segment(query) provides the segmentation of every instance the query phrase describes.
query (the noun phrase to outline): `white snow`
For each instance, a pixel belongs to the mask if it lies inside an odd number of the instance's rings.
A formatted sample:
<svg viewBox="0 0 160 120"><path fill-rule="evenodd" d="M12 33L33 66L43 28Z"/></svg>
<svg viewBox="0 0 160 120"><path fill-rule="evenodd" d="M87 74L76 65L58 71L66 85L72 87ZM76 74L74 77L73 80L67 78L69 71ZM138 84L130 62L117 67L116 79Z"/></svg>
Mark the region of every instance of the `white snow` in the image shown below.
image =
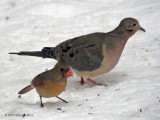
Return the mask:
<svg viewBox="0 0 160 120"><path fill-rule="evenodd" d="M0 120L5 119L9 120L22 119L22 116L15 116L17 114L28 114L34 116L25 116L26 120L34 119L35 120L160 120L160 32L160 0L94 0L0 0L0 52L0 76L1 80L0 87ZM17 92L21 89L29 84L33 77L42 72L53 67L57 61L50 59L44 59L33 57L24 57L7 54L10 52L16 52L24 50L41 50L42 47L47 46L54 46L63 41L78 36L94 32L106 32L115 28L124 17L133 17L138 19L142 27L146 28L146 33L139 31L130 39L125 48L121 58L117 66L109 73L92 78L98 82L109 84L107 87L99 86L91 87L86 84L80 87L79 77L76 77L68 79L68 85L65 92L64 92L59 96L69 101L68 105L55 98L43 99L45 107L40 109L39 95L34 90L24 95L19 100ZM14 114L14 116L5 116L6 114ZM57 110L57 108L61 108L61 110Z"/></svg>

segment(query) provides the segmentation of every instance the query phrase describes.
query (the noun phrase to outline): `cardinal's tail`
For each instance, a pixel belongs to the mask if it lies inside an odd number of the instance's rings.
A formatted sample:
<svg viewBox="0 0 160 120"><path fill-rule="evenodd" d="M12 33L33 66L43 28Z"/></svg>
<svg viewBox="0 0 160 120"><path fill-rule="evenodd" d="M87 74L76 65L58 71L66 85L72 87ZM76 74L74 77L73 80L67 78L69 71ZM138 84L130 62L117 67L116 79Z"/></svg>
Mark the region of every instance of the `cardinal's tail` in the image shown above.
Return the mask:
<svg viewBox="0 0 160 120"><path fill-rule="evenodd" d="M18 92L18 94L24 94L28 92L33 89L34 89L34 87L30 85L27 86Z"/></svg>

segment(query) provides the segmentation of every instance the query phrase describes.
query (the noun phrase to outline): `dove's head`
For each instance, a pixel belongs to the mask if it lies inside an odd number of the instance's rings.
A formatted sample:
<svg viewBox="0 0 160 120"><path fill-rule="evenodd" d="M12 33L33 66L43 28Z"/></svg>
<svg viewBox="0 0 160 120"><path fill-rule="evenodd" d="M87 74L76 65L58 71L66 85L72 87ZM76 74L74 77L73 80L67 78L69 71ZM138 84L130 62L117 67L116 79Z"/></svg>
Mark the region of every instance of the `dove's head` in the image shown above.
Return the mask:
<svg viewBox="0 0 160 120"><path fill-rule="evenodd" d="M143 31L144 33L145 31L145 29L141 27L138 21L139 20L137 20L133 18L126 18L122 20L119 26L120 27L129 34L133 34L139 30Z"/></svg>

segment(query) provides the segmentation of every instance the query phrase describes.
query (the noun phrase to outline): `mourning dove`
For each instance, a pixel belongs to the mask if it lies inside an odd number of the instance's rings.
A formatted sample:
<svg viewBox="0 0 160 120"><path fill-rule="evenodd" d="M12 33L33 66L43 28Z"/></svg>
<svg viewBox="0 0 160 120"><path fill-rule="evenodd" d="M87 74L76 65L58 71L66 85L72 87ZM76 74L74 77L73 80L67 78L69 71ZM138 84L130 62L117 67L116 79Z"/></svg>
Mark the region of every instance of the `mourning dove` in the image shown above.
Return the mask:
<svg viewBox="0 0 160 120"><path fill-rule="evenodd" d="M69 67L64 61L60 60L58 62L53 69L49 70L46 71L38 75L31 81L31 85L28 86L19 91L18 94L24 94L28 92L34 88L35 88L40 97L41 105L41 107L45 107L44 106L42 102L42 97L48 98L51 97L56 97L64 102L68 103L65 100L57 96L64 91L67 84L67 77L69 77L73 75L72 71L69 68Z"/></svg>
<svg viewBox="0 0 160 120"><path fill-rule="evenodd" d="M89 78L92 77L106 73L113 69L115 67L119 60L126 43L131 36L135 34L138 30L141 30L145 32L145 29L142 28L137 20L133 18L124 18L120 23L113 31L107 33L99 32L89 34L73 38L65 41L61 43L55 47L45 47L40 51L36 51L30 52L24 51L17 53L9 53L12 54L25 55L36 56L46 58L52 58L57 59L57 56L62 56L63 58L73 71L75 74L81 77L81 83L85 83L83 78L96 84L98 84Z"/></svg>

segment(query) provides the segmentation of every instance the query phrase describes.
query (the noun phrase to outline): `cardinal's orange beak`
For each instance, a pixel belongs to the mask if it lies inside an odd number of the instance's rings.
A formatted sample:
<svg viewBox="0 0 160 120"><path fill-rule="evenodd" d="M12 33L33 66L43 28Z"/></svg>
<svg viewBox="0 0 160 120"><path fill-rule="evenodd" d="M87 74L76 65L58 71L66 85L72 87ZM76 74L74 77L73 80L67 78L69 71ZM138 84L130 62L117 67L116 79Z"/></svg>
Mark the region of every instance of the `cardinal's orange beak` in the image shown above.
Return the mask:
<svg viewBox="0 0 160 120"><path fill-rule="evenodd" d="M68 77L73 77L74 74L72 70L71 69L67 69L69 70L65 72L67 73L64 74L64 77L70 78Z"/></svg>

